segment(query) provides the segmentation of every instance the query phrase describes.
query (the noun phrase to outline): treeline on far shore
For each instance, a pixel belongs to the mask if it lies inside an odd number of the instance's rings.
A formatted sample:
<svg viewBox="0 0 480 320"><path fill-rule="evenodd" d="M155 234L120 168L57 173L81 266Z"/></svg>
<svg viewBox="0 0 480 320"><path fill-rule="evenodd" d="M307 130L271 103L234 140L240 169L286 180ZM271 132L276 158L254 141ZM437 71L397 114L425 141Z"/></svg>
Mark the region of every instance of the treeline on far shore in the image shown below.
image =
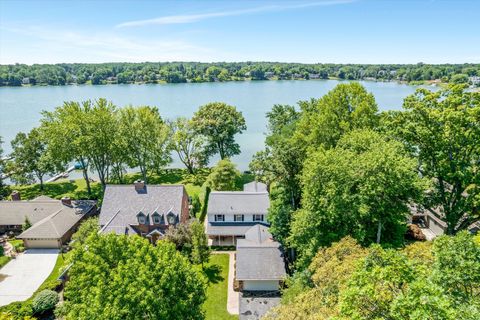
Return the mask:
<svg viewBox="0 0 480 320"><path fill-rule="evenodd" d="M370 80L389 81L399 81L411 83L420 83L430 81L434 81L446 83L469 83L474 86L480 86L480 64L368 64L312 64L265 62L227 62L211 63L189 62L147 62L143 63L112 63L90 64L70 63L58 64L41 64L27 65L23 64L7 65L0 65L0 86L47 85L87 84L98 85L102 84L155 83L212 82L254 80L280 80L297 79L301 80L318 79Z"/></svg>

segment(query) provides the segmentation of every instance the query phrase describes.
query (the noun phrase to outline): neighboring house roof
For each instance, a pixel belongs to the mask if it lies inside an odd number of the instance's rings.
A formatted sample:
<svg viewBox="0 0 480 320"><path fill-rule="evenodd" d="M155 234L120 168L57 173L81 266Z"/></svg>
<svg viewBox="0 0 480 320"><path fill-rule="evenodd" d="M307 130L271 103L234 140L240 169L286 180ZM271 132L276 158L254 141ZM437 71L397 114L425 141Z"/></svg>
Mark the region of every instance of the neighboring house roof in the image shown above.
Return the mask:
<svg viewBox="0 0 480 320"><path fill-rule="evenodd" d="M216 214L262 214L266 215L268 213L269 203L269 196L267 192L210 192L207 212L209 215Z"/></svg>
<svg viewBox="0 0 480 320"><path fill-rule="evenodd" d="M86 214L96 205L95 201L86 200L72 201L72 206L62 205L62 201L53 199L45 196L41 196L32 200L16 201L0 201L0 225L23 225L27 217L32 225L29 229L22 233L18 238L34 238L55 239L60 238L67 232Z"/></svg>
<svg viewBox="0 0 480 320"><path fill-rule="evenodd" d="M236 280L283 280L286 276L285 265L282 252L279 243L273 240L272 235L269 233L268 228L262 225L255 225L245 233L245 239L241 239L237 240L236 266Z"/></svg>
<svg viewBox="0 0 480 320"><path fill-rule="evenodd" d="M138 224L137 216L141 211L146 217L146 224L153 225L153 220L152 215L156 212L166 220L169 213L175 214L179 222L182 209L182 201L184 193L184 189L183 185L147 185L141 191L137 191L133 185L107 185L105 191L99 221L100 226L102 226L102 233L113 232L120 234L136 234L137 232L134 226Z"/></svg>
<svg viewBox="0 0 480 320"><path fill-rule="evenodd" d="M254 181L243 185L243 191L248 192L267 192L267 185L261 182Z"/></svg>

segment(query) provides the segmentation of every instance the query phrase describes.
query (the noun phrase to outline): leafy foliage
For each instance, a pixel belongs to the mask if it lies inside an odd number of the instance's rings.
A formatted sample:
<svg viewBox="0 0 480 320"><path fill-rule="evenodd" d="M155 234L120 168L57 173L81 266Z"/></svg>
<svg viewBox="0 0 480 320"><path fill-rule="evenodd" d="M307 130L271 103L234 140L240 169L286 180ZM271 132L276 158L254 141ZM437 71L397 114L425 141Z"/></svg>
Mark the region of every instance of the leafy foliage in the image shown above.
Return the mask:
<svg viewBox="0 0 480 320"><path fill-rule="evenodd" d="M299 253L298 265L306 266L320 246L324 246L349 234L363 244L384 242L394 244L402 244L409 201L417 198L423 189L421 181L415 171L415 160L407 156L403 147L399 142L388 141L381 135L370 130L357 130L343 136L336 147L329 150L312 153L306 161L302 179L304 188L303 208L294 214L289 242Z"/></svg>
<svg viewBox="0 0 480 320"><path fill-rule="evenodd" d="M70 279L65 288L65 303L66 319L92 318L127 319L203 319L201 306L205 299L205 282L201 274L176 250L174 245L168 242L160 241L157 246L153 246L146 240L140 237L109 235L94 235L88 238L83 248L74 251L71 257L72 265L69 271Z"/></svg>
<svg viewBox="0 0 480 320"><path fill-rule="evenodd" d="M57 292L50 290L44 290L35 295L37 296L33 299L32 308L35 314L40 314L50 310L54 309L59 300L59 298Z"/></svg>
<svg viewBox="0 0 480 320"><path fill-rule="evenodd" d="M230 191L235 190L235 181L240 175L239 171L237 170L235 165L228 159L223 159L225 160L220 160L217 164L212 170L206 181L205 185L213 190L218 191Z"/></svg>
<svg viewBox="0 0 480 320"><path fill-rule="evenodd" d="M206 155L209 156L219 154L222 160L241 153L239 145L235 142L234 137L237 134L241 134L246 128L245 120L241 112L237 111L235 107L221 102L213 102L200 107L198 111L194 115L192 119L194 129L198 134L202 135L207 139L206 150Z"/></svg>
<svg viewBox="0 0 480 320"><path fill-rule="evenodd" d="M393 112L384 116L384 122L392 134L404 143L418 159L420 172L434 181L434 186L428 196L426 206L432 208L437 208L440 215L444 216L448 226L447 232L453 234L467 227L472 223L480 219L479 207L475 200L480 193L479 181L480 181L479 159L480 151L480 93L466 91L465 86L460 85L436 92L432 92L425 89L418 89L415 94L406 98L404 104L405 112Z"/></svg>

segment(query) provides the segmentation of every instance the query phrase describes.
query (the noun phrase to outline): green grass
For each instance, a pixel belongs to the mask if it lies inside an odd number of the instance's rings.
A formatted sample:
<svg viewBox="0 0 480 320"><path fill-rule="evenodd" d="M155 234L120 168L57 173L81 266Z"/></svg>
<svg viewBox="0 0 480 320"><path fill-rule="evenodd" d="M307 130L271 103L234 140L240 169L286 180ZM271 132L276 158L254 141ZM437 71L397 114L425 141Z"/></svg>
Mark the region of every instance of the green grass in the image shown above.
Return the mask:
<svg viewBox="0 0 480 320"><path fill-rule="evenodd" d="M0 268L1 268L9 262L11 258L6 256L0 256Z"/></svg>
<svg viewBox="0 0 480 320"><path fill-rule="evenodd" d="M207 299L203 306L206 316L206 320L229 319L238 319L238 317L228 313L227 308L228 273L229 265L229 254L211 254L209 263L205 266L204 271L205 274L208 279L208 286L206 294L207 295Z"/></svg>

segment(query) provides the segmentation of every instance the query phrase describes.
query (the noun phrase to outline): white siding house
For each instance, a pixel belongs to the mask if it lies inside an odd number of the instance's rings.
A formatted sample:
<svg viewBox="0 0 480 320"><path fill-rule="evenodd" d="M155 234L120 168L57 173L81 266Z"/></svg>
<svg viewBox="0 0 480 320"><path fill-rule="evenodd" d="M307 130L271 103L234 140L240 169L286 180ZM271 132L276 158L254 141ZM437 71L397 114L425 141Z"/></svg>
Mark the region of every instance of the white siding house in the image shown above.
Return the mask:
<svg viewBox="0 0 480 320"><path fill-rule="evenodd" d="M209 245L235 245L238 239L243 239L248 229L257 224L268 225L267 220L267 216L269 205L269 197L268 192L264 191L259 192L253 191L234 191L222 192L212 191L209 196L207 212L207 219L205 220L206 230L209 240Z"/></svg>

